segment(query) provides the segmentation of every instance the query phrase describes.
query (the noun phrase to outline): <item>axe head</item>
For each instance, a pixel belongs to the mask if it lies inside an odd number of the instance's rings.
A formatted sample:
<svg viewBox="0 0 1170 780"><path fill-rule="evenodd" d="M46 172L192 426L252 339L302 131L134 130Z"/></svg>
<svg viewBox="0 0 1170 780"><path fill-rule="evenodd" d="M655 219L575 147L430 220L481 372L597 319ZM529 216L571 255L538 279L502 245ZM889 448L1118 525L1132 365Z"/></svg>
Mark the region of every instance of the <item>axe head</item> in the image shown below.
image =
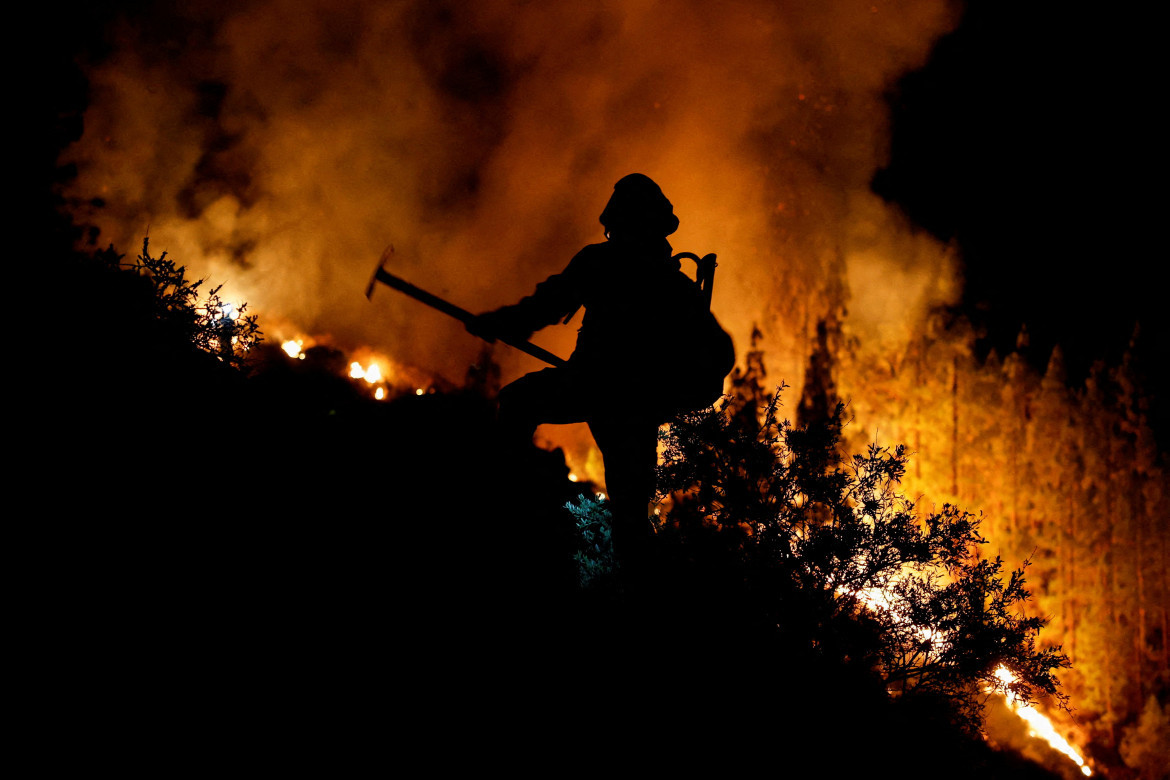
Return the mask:
<svg viewBox="0 0 1170 780"><path fill-rule="evenodd" d="M365 292L366 299L370 300L376 284L378 280L378 273L384 269L386 263L394 252L394 247L390 244L382 254L377 267L374 269Z"/></svg>

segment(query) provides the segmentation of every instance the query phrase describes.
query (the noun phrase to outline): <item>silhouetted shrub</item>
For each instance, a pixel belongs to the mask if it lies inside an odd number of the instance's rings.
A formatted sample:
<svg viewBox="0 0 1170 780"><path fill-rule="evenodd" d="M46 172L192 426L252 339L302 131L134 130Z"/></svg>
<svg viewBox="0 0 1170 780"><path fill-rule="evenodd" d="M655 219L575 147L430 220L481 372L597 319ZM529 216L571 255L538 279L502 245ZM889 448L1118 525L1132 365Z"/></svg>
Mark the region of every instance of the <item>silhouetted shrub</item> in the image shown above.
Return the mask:
<svg viewBox="0 0 1170 780"><path fill-rule="evenodd" d="M155 319L173 329L176 335L189 341L201 350L215 355L233 367L241 368L248 352L263 340L256 315L245 314L247 304L232 305L220 297L221 284L206 292L206 299L201 301L199 288L203 285L204 279L192 281L186 279L186 266L178 266L163 252L157 259L149 253L149 238L144 238L142 252L130 269L149 282L152 293L153 312Z"/></svg>
<svg viewBox="0 0 1170 780"><path fill-rule="evenodd" d="M780 390L757 413L744 399L682 416L664 431L665 458L658 485L669 511L660 533L677 554L723 570L760 625L777 634L789 652L877 678L893 698L945 702L959 724L972 730L979 724L987 691L1009 689L1022 700L1053 694L1064 705L1053 670L1069 665L1061 650L1036 650L1035 638L1044 621L1023 616L1017 607L1029 597L1021 569L1005 574L1001 561L980 558L979 518L950 505L924 515L896 489L908 462L904 449L871 446L866 454L845 458L838 454L843 407L839 404L830 419L800 428L778 418Z"/></svg>

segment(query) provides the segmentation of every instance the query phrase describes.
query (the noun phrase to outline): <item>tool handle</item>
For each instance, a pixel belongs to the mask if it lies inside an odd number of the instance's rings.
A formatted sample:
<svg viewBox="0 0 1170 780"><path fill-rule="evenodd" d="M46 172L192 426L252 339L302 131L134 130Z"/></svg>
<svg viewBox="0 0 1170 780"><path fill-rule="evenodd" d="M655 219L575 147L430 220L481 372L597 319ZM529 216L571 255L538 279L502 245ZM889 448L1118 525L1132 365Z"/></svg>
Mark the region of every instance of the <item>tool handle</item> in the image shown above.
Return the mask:
<svg viewBox="0 0 1170 780"><path fill-rule="evenodd" d="M424 303L466 324L476 316L466 310L415 286L404 280L390 273L383 268L379 268L375 274L375 279Z"/></svg>
<svg viewBox="0 0 1170 780"><path fill-rule="evenodd" d="M526 353L553 366L563 366L567 364L567 361L552 353L528 341L515 341L504 339L498 339L510 346Z"/></svg>
<svg viewBox="0 0 1170 780"><path fill-rule="evenodd" d="M419 301L462 322L466 325L476 316L470 312L409 283L380 267L375 273L374 279L402 292ZM527 341L513 340L499 338L502 342L554 366L564 366L567 361L552 353Z"/></svg>

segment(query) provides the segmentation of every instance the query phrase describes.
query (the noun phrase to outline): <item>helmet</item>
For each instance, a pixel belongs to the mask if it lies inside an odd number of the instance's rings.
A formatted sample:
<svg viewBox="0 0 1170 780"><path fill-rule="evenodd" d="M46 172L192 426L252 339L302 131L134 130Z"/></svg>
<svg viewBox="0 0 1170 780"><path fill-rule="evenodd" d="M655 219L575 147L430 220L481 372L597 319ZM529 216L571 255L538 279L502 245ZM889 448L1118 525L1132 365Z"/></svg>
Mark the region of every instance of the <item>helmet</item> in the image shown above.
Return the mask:
<svg viewBox="0 0 1170 780"><path fill-rule="evenodd" d="M650 235L664 238L676 231L679 225L679 219L674 215L672 205L655 182L644 174L634 173L621 178L614 186L614 192L600 216L600 221L608 233Z"/></svg>

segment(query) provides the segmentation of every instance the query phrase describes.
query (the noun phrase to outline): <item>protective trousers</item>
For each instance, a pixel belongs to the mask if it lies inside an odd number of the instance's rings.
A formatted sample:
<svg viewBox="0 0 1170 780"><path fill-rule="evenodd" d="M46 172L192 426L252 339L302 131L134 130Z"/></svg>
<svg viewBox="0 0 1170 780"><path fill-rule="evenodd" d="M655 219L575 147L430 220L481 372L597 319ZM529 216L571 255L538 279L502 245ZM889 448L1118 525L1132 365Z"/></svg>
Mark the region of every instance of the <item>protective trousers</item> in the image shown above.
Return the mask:
<svg viewBox="0 0 1170 780"><path fill-rule="evenodd" d="M606 488L613 519L613 537L615 554L628 575L644 566L648 554L652 526L648 518L648 505L654 496L658 430L661 415L638 407L633 393L622 395L595 380L589 372L570 365L530 373L501 389L499 395L499 420L507 435L516 437L516 444L528 445L539 424L587 423L603 458Z"/></svg>

